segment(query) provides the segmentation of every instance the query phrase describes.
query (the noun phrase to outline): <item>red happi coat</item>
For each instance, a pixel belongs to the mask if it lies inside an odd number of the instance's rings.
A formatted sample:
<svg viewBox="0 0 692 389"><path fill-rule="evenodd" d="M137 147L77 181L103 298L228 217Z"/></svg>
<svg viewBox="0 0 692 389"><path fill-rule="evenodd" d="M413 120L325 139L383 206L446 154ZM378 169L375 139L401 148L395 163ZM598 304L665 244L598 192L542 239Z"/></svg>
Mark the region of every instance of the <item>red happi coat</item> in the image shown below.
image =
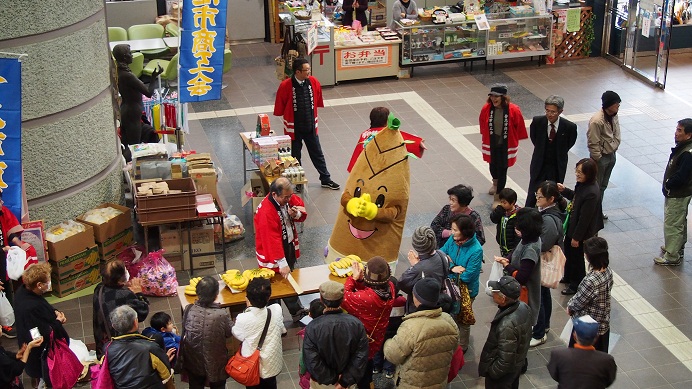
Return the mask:
<svg viewBox="0 0 692 389"><path fill-rule="evenodd" d="M281 218L279 214L280 211L275 208L274 204L270 199L271 194L264 198L258 207L257 212L254 218L254 223L256 239L256 256L259 266L271 269L275 271L279 271L278 261L285 257L283 247ZM298 234L295 226L295 222L303 222L307 217L307 212L302 212L301 217L296 220L292 220L287 228L292 228L296 253L296 260L300 257ZM294 194L289 201L289 207L295 206L304 207L304 203L300 197Z"/></svg>
<svg viewBox="0 0 692 389"><path fill-rule="evenodd" d="M528 138L524 120L520 109L516 104L510 103L509 108L508 135L507 143L508 151L508 167L514 166L516 158L518 152L519 140ZM491 159L490 150L490 129L489 124L490 110L494 106L490 103L486 103L483 107L480 113L479 118L480 131L482 136L482 148L483 158L485 162L490 163Z"/></svg>
<svg viewBox="0 0 692 389"><path fill-rule="evenodd" d="M294 76L282 81L277 91L274 108L273 115L278 116L283 116L283 120L284 134L290 136L293 141L294 137L294 123L293 98L293 86L292 84ZM312 86L314 103L315 133L318 134L318 108L324 107L322 92L320 82L314 77L310 76L308 79Z"/></svg>

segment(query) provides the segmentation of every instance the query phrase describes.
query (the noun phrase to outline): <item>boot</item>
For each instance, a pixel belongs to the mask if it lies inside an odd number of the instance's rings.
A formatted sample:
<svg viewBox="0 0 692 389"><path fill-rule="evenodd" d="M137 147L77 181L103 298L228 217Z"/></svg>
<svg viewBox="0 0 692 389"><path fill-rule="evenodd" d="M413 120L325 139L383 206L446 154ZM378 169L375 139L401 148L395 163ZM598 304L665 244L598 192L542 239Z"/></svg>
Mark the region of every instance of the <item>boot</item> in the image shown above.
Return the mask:
<svg viewBox="0 0 692 389"><path fill-rule="evenodd" d="M492 181L492 185L488 192L489 195L495 195L495 194L497 190L497 185L498 181L497 179L493 179Z"/></svg>
<svg viewBox="0 0 692 389"><path fill-rule="evenodd" d="M491 210L494 210L499 204L500 206L500 201L499 194L494 194L493 199L492 207Z"/></svg>

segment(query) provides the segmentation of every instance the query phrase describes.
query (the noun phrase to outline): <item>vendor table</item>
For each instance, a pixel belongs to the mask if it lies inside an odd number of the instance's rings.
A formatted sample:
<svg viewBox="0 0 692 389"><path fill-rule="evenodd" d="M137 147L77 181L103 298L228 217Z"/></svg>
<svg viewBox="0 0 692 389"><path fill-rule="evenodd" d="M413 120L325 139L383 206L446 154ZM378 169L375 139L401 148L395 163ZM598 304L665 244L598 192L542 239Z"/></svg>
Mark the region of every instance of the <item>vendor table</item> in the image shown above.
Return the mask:
<svg viewBox="0 0 692 389"><path fill-rule="evenodd" d="M247 171L259 171L261 177L263 182L268 189L270 184L280 176L266 176L258 167L248 168L247 165L247 155L250 151L252 147L251 140L254 134L253 132L239 132L240 137L243 142L243 160L244 182L245 184L247 181ZM304 179L300 181L291 181L295 185L303 185L307 188L308 181Z"/></svg>
<svg viewBox="0 0 692 389"><path fill-rule="evenodd" d="M337 277L331 274L328 265L318 265L318 266L296 269L291 272L291 275L302 291L300 294L310 294L319 292L319 286L324 282L328 280L344 283L346 278ZM223 281L219 281L220 291L216 301L222 307L228 307L232 311L236 308L244 308L246 304L246 292L232 293ZM299 295L286 278L277 273L271 280L271 284L272 290L271 299L279 299ZM177 291L182 311L189 304L194 303L197 297L184 294L185 286L179 286Z"/></svg>
<svg viewBox="0 0 692 389"><path fill-rule="evenodd" d="M164 37L163 40L167 47L172 48L178 48L179 46L179 37Z"/></svg>
<svg viewBox="0 0 692 389"><path fill-rule="evenodd" d="M109 42L110 47L111 51L116 45L121 44L129 44L131 51L138 51L160 49L169 47L165 43L163 38L153 38L151 39L128 40L126 41L117 41Z"/></svg>

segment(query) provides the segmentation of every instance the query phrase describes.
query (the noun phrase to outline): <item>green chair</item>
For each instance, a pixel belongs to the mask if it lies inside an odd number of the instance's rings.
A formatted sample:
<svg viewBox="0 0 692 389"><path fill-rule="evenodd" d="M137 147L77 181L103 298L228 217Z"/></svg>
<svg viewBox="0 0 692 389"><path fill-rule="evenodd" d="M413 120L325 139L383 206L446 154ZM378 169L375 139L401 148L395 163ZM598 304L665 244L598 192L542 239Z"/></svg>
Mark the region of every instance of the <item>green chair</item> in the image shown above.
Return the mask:
<svg viewBox="0 0 692 389"><path fill-rule="evenodd" d="M129 67L131 71L136 77L140 77L142 73L144 66L144 56L142 53L136 52L132 54L132 62Z"/></svg>
<svg viewBox="0 0 692 389"><path fill-rule="evenodd" d="M171 22L166 25L165 30L168 35L174 37L179 37L180 35L180 30L178 25L172 22Z"/></svg>
<svg viewBox="0 0 692 389"><path fill-rule="evenodd" d="M166 85L169 85L169 82L177 79L178 75L178 60L179 54L175 54L170 61L164 60L152 60L147 63L142 72L143 75L151 76L159 64L164 70L160 76L162 80L164 80Z"/></svg>
<svg viewBox="0 0 692 389"><path fill-rule="evenodd" d="M124 41L128 40L128 37L127 32L124 28L120 27L108 27L108 38L109 42L118 41Z"/></svg>
<svg viewBox="0 0 692 389"><path fill-rule="evenodd" d="M130 27L127 32L130 40L146 39L159 38L163 38L164 34L164 27L158 24L142 24L140 25L134 25ZM168 47L161 48L163 49L142 50L141 52L148 58L156 58L162 56L168 52Z"/></svg>

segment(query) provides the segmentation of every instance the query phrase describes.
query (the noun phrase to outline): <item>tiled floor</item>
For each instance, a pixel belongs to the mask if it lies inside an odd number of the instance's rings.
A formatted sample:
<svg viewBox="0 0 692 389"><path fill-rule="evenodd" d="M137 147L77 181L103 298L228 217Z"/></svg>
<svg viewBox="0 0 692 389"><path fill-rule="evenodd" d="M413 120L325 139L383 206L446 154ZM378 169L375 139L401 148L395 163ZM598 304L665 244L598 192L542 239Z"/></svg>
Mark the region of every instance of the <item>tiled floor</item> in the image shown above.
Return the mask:
<svg viewBox="0 0 692 389"><path fill-rule="evenodd" d="M417 68L414 78L351 82L323 89L326 107L320 110L320 137L333 180L343 184L347 178L346 167L358 135L368 127L368 113L373 106L386 105L403 121L402 129L423 136L429 149L422 159L411 162L411 195L397 275L408 265L402 254L408 251L413 228L428 224L446 202L446 190L457 183L471 184L476 190L472 205L482 216L488 240L483 250L487 260L500 251L494 241L495 229L488 216L492 197L486 194L490 173L481 158L477 119L491 83L507 83L512 101L520 106L526 119L543 114L543 99L554 93L566 98L565 116L579 124L579 138L571 153L569 167L588 154L585 139L587 120L600 106L600 94L609 88L623 97L620 114L623 140L614 172L604 200L604 209L610 218L601 234L611 246L611 266L617 274L612 303L611 339L618 339L612 350L619 368L615 388L692 388L692 298L692 268L689 259L680 267L655 267L652 261L662 243L662 198L660 183L672 142L676 120L692 115L691 94L688 87L692 72L689 53L671 57L667 92L651 88L602 57L549 66L521 63L498 65L494 72L476 66L472 74L459 65L443 65ZM255 267L251 209L240 206L240 190L243 185L241 142L237 133L254 129L257 113L271 113L277 81L274 77L273 59L281 48L271 43L233 47L234 66L225 81L224 100L193 104L189 148L212 152L224 173L219 186L228 207L246 224L246 238L229 247L229 267ZM319 264L337 212L340 192L320 188L313 165L306 159L305 166L310 183L307 204L308 215L301 238L301 267ZM564 307L567 301L557 290L553 292L553 317L547 343L529 351L529 370L521 379L521 388L557 387L545 368L551 349L566 346L559 338L567 319ZM483 379L477 376L477 362L496 308L490 299L480 294L473 305L478 323L471 329L471 347L464 367L450 388L483 388ZM72 337L91 342L91 297L60 303L70 322L68 329ZM293 327L284 342L284 369L279 378L279 388L297 388L297 341ZM510 169L508 186L518 191L523 205L532 145L526 140L521 142L517 165ZM152 311L167 310L180 322L180 311L176 298L152 299ZM280 118L271 117L271 126L279 133L281 128ZM385 379L378 378L377 387L392 387ZM188 275L179 272L180 284L187 284ZM568 173L566 185L574 186L574 176ZM489 260L480 282L487 279ZM240 387L229 380L227 387ZM199 274L213 274L212 269Z"/></svg>

